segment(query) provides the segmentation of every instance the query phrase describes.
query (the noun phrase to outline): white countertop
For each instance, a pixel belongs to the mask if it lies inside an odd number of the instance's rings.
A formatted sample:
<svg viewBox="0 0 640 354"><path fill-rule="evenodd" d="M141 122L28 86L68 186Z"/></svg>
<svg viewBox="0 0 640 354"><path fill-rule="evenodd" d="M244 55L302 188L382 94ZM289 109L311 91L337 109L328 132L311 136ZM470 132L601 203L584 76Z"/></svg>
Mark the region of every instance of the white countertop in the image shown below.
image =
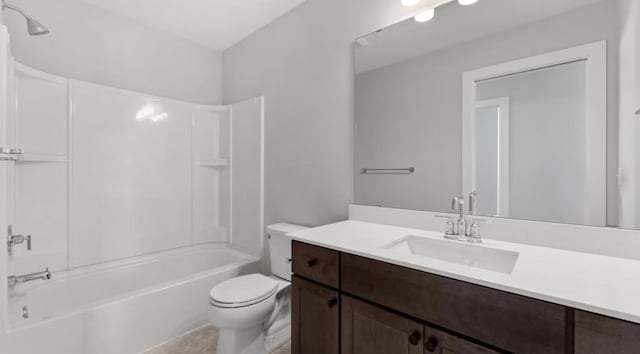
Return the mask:
<svg viewBox="0 0 640 354"><path fill-rule="evenodd" d="M420 236L442 240L442 234L430 231L349 220L288 234L295 240L438 275L509 292L633 322L640 323L640 261L549 248L484 239L482 244L476 246L519 252L518 260L511 274L506 274L420 256L396 252L382 247L409 236Z"/></svg>

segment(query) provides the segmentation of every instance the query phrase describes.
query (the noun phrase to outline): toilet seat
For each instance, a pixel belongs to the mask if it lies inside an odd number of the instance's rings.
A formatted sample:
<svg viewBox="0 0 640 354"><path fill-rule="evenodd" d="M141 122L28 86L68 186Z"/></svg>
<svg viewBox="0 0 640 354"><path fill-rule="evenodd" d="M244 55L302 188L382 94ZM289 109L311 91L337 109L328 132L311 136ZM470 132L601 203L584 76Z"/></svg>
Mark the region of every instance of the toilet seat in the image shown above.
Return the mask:
<svg viewBox="0 0 640 354"><path fill-rule="evenodd" d="M210 292L210 301L211 305L223 308L237 308L250 306L268 299L276 293L278 289L278 281L260 274L251 274L238 277L224 281L212 288Z"/></svg>

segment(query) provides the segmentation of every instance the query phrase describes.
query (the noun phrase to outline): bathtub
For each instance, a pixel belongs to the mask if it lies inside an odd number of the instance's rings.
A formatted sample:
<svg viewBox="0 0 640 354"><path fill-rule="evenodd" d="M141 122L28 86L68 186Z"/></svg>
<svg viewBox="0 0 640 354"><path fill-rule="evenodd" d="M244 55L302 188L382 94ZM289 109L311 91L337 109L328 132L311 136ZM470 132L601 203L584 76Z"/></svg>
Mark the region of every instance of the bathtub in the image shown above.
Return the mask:
<svg viewBox="0 0 640 354"><path fill-rule="evenodd" d="M9 293L8 319L9 329L8 338L9 354L118 354L137 353L201 326L207 324L208 293L211 287L220 282L235 276L259 270L259 259L219 245L202 245L53 274L53 279L19 285Z"/></svg>

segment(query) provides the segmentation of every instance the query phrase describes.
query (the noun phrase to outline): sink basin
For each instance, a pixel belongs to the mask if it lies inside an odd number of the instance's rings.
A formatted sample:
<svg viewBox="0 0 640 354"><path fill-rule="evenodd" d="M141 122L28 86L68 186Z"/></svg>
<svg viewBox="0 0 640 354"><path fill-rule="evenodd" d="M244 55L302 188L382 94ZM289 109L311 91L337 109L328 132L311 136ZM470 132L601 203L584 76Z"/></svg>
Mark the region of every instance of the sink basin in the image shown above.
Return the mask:
<svg viewBox="0 0 640 354"><path fill-rule="evenodd" d="M440 240L415 236L409 236L385 246L383 248L399 253L415 255L447 262L508 274L512 272L519 256L518 252L509 251L468 244L456 241L444 240Z"/></svg>

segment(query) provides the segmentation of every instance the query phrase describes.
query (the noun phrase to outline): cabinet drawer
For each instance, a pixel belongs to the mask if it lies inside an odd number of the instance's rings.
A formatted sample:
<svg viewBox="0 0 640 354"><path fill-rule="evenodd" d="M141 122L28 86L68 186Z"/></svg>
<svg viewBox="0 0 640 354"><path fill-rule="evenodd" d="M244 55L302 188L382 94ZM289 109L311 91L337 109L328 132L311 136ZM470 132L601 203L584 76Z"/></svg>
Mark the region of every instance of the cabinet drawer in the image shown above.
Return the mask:
<svg viewBox="0 0 640 354"><path fill-rule="evenodd" d="M293 273L306 278L326 285L335 288L339 288L339 276L340 256L339 252L295 241L292 243L292 267Z"/></svg>
<svg viewBox="0 0 640 354"><path fill-rule="evenodd" d="M460 334L511 352L520 353L542 353L546 354L571 352L572 328L567 326L572 314L571 310L561 306L472 284L347 254L342 254L342 291L360 297Z"/></svg>

